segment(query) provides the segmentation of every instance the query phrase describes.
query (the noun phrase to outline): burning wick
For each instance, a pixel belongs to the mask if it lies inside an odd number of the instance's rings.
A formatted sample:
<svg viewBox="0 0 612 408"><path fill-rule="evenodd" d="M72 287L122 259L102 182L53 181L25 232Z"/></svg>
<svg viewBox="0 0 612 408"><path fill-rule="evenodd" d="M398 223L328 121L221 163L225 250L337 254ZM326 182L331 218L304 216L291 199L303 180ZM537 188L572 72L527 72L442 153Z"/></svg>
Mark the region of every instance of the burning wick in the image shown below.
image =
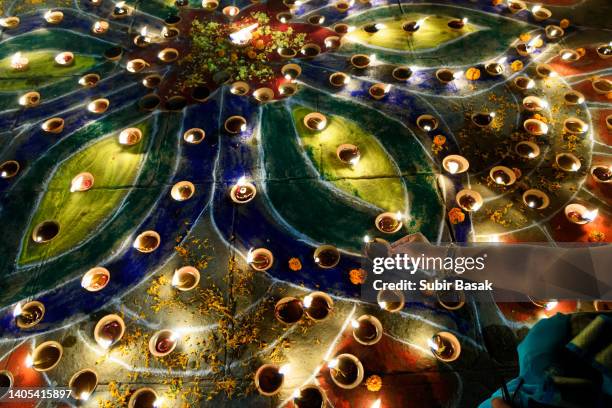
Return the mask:
<svg viewBox="0 0 612 408"><path fill-rule="evenodd" d="M370 408L381 408L382 406L382 404L381 399L377 399L371 406Z"/></svg>
<svg viewBox="0 0 612 408"><path fill-rule="evenodd" d="M558 301L550 301L546 303L545 309L548 311L552 310L553 309L558 306Z"/></svg>
<svg viewBox="0 0 612 408"><path fill-rule="evenodd" d="M29 59L27 57L23 56L21 52L17 52L12 56L11 61L11 67L15 70L25 70L27 67L29 63Z"/></svg>
<svg viewBox="0 0 612 408"><path fill-rule="evenodd" d="M88 392L85 391L80 394L80 399L86 401L90 399L91 394Z"/></svg>
<svg viewBox="0 0 612 408"><path fill-rule="evenodd" d="M118 15L122 15L127 13L127 9L125 7L125 1L120 1L122 2L118 2L115 4L114 13Z"/></svg>
<svg viewBox="0 0 612 408"><path fill-rule="evenodd" d="M313 297L311 295L307 295L303 300L303 304L304 308L309 308L312 304Z"/></svg>
<svg viewBox="0 0 612 408"><path fill-rule="evenodd" d="M258 22L248 26L240 30L230 34L230 39L232 43L239 45L244 45L248 43L252 38L252 33L258 26Z"/></svg>
<svg viewBox="0 0 612 408"><path fill-rule="evenodd" d="M32 367L34 362L33 358L31 354L28 354L26 357L25 362L25 366L29 368L31 368Z"/></svg>
<svg viewBox="0 0 612 408"><path fill-rule="evenodd" d="M360 327L360 326L359 322L355 319L352 319L351 322L351 326L356 329Z"/></svg>
<svg viewBox="0 0 612 408"><path fill-rule="evenodd" d="M290 370L290 364L284 364L286 365L281 366L278 371L279 373L280 374L284 376L288 374Z"/></svg>
<svg viewBox="0 0 612 408"><path fill-rule="evenodd" d="M15 307L13 313L13 317L16 317L21 315L22 313L22 307L20 303L18 303Z"/></svg>
<svg viewBox="0 0 612 408"><path fill-rule="evenodd" d="M451 174L455 174L458 171L459 167L459 163L458 163L455 161L450 161L447 163L448 169L448 170Z"/></svg>

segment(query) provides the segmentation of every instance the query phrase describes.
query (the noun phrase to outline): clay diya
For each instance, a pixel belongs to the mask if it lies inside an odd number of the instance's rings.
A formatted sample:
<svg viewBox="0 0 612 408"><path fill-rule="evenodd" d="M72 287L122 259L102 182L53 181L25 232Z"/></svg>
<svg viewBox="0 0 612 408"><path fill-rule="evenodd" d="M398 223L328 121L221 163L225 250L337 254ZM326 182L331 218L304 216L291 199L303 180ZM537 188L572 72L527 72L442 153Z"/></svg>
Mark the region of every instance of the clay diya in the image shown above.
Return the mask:
<svg viewBox="0 0 612 408"><path fill-rule="evenodd" d="M267 396L271 396L275 395L279 392L283 385L285 377L288 371L288 365L280 367L272 364L264 364L256 371L254 379L256 388L261 395Z"/></svg>
<svg viewBox="0 0 612 408"><path fill-rule="evenodd" d="M189 266L184 266L174 271L172 281L172 285L180 291L189 291L195 288L199 284L200 278L200 272L195 267Z"/></svg>
<svg viewBox="0 0 612 408"><path fill-rule="evenodd" d="M95 292L99 291L103 289L107 286L110 281L110 273L107 268L101 267L94 267L86 272L81 281L81 286L86 290L90 292Z"/></svg>
<svg viewBox="0 0 612 408"><path fill-rule="evenodd" d="M154 251L159 247L161 240L160 236L156 231L149 230L142 233L137 236L133 243L133 247L138 251L142 253L150 253Z"/></svg>
<svg viewBox="0 0 612 408"><path fill-rule="evenodd" d="M515 183L516 179L516 175L513 170L507 167L503 166L496 166L491 169L489 173L489 177L497 184L503 186L509 186Z"/></svg>
<svg viewBox="0 0 612 408"><path fill-rule="evenodd" d="M322 245L317 247L314 253L314 261L320 268L327 269L335 267L339 263L340 259L340 253L337 248L331 245Z"/></svg>
<svg viewBox="0 0 612 408"><path fill-rule="evenodd" d="M98 384L98 377L95 371L91 369L84 369L75 373L69 380L68 386L71 390L71 396L77 400L82 401L87 401L94 392Z"/></svg>
<svg viewBox="0 0 612 408"><path fill-rule="evenodd" d="M364 377L364 369L362 364L357 357L351 354L341 354L327 363L332 381L339 387L345 389L353 389L360 385Z"/></svg>
<svg viewBox="0 0 612 408"><path fill-rule="evenodd" d="M183 134L183 139L186 143L193 144L198 144L202 142L205 138L205 132L203 129L197 128L193 128L188 130Z"/></svg>
<svg viewBox="0 0 612 408"><path fill-rule="evenodd" d="M247 263L254 269L258 271L265 271L271 268L274 261L274 257L271 251L265 248L259 248L249 251L247 258Z"/></svg>
<svg viewBox="0 0 612 408"><path fill-rule="evenodd" d="M39 372L46 372L56 367L59 363L63 354L63 348L61 344L55 341L46 341L35 348L30 357L27 365L32 367L35 370Z"/></svg>
<svg viewBox="0 0 612 408"><path fill-rule="evenodd" d="M379 342L383 334L383 330L381 322L376 317L369 315L362 315L357 319L352 321L351 323L353 330L352 334L355 340L362 345L373 345Z"/></svg>
<svg viewBox="0 0 612 408"><path fill-rule="evenodd" d="M468 160L464 157L459 155L448 155L443 159L442 164L443 168L450 174L459 174L464 172L469 169L469 164Z"/></svg>
<svg viewBox="0 0 612 408"><path fill-rule="evenodd" d="M612 183L612 166L597 165L592 167L591 174L595 180L599 183Z"/></svg>
<svg viewBox="0 0 612 408"><path fill-rule="evenodd" d="M536 189L529 189L523 193L522 197L524 204L531 208L535 209L539 209L539 210L547 208L550 203L550 200L547 194L540 190Z"/></svg>
<svg viewBox="0 0 612 408"><path fill-rule="evenodd" d="M540 154L540 150L539 146L535 143L530 141L520 141L515 147L515 152L520 156L524 158L530 159L538 157Z"/></svg>
<svg viewBox="0 0 612 408"><path fill-rule="evenodd" d="M448 332L439 332L430 339L428 340L428 344L434 356L438 359L445 362L451 362L456 360L459 356L461 352L461 346L456 336Z"/></svg>
<svg viewBox="0 0 612 408"><path fill-rule="evenodd" d="M290 325L298 322L302 317L304 313L304 308L302 302L298 299L294 297L284 297L277 302L275 306L274 314L276 319L282 323Z"/></svg>
<svg viewBox="0 0 612 408"><path fill-rule="evenodd" d="M20 166L18 162L14 160L9 160L0 164L0 178L5 179L9 179L15 176L16 176L20 169Z"/></svg>
<svg viewBox="0 0 612 408"><path fill-rule="evenodd" d="M479 210L483 204L483 200L481 194L475 191L467 189L463 189L457 193L456 197L456 201L459 206L464 210L468 212L474 212Z"/></svg>
<svg viewBox="0 0 612 408"><path fill-rule="evenodd" d="M22 305L18 304L13 311L13 315L15 319L15 324L21 329L28 329L33 327L37 325L41 322L44 317L45 313L45 307L42 302L36 301L29 301Z"/></svg>
<svg viewBox="0 0 612 408"><path fill-rule="evenodd" d="M304 310L307 316L316 321L321 321L327 318L333 309L334 303L330 296L323 292L318 291L310 294L303 298L303 304Z"/></svg>
<svg viewBox="0 0 612 408"><path fill-rule="evenodd" d="M230 190L230 197L232 201L238 204L244 204L249 202L255 198L257 191L255 186L253 183L246 181L245 177L241 177L236 184L234 184Z"/></svg>
<svg viewBox="0 0 612 408"><path fill-rule="evenodd" d="M405 302L405 298L403 292L399 291L384 290L380 290L377 294L377 302L380 308L388 312L393 313L398 312L403 309Z"/></svg>
<svg viewBox="0 0 612 408"><path fill-rule="evenodd" d="M172 198L177 201L185 201L189 199L193 196L195 192L195 188L194 184L188 181L180 181L175 184L172 188L170 193Z"/></svg>
<svg viewBox="0 0 612 408"><path fill-rule="evenodd" d="M119 315L114 314L110 314L101 318L97 323L94 329L94 338L97 344L104 349L108 349L121 340L125 332L125 324L123 320Z"/></svg>
<svg viewBox="0 0 612 408"><path fill-rule="evenodd" d="M555 161L558 167L562 170L568 172L574 172L578 171L581 167L581 161L572 153L560 153L555 156Z"/></svg>
<svg viewBox="0 0 612 408"><path fill-rule="evenodd" d="M403 225L402 218L402 214L399 212L394 213L390 212L387 212L380 214L376 217L375 224L376 228L380 231L387 234L392 234L397 232L401 229Z"/></svg>
<svg viewBox="0 0 612 408"><path fill-rule="evenodd" d="M60 227L59 223L53 220L46 220L36 225L32 232L32 236L31 237L34 242L40 244L46 243L56 238L60 231Z"/></svg>
<svg viewBox="0 0 612 408"><path fill-rule="evenodd" d="M165 329L155 332L151 337L148 344L150 353L156 357L162 357L167 355L174 351L178 343L179 338L177 334L170 330Z"/></svg>
<svg viewBox="0 0 612 408"><path fill-rule="evenodd" d="M137 128L128 128L123 130L119 133L118 140L121 145L128 146L132 146L138 144L142 139L142 131Z"/></svg>
<svg viewBox="0 0 612 408"><path fill-rule="evenodd" d="M598 215L598 209L589 210L583 205L575 203L566 206L564 212L567 219L571 222L575 224L582 225L589 223L596 219Z"/></svg>

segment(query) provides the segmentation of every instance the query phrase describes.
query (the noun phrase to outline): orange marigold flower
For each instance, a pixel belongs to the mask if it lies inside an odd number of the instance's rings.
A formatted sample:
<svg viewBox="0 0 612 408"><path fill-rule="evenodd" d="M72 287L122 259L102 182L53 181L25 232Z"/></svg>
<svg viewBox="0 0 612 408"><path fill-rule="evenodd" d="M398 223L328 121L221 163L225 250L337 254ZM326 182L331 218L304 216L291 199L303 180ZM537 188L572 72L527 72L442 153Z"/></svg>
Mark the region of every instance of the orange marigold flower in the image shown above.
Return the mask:
<svg viewBox="0 0 612 408"><path fill-rule="evenodd" d="M522 61L518 60L516 60L511 63L511 67L512 71L517 72L523 69L524 65Z"/></svg>
<svg viewBox="0 0 612 408"><path fill-rule="evenodd" d="M568 28L570 24L570 20L565 18L560 21L560 25L559 26L564 29Z"/></svg>
<svg viewBox="0 0 612 408"><path fill-rule="evenodd" d="M289 260L289 268L293 271L297 271L301 270L302 266L301 261L297 258L294 257Z"/></svg>
<svg viewBox="0 0 612 408"><path fill-rule="evenodd" d="M367 276L367 272L363 269L352 269L349 273L349 278L352 284L357 285L365 283L366 278Z"/></svg>
<svg viewBox="0 0 612 408"><path fill-rule="evenodd" d="M376 375L372 375L367 378L366 383L367 389L372 392L376 392L380 390L382 388L383 382L382 384L382 379L380 376Z"/></svg>
<svg viewBox="0 0 612 408"><path fill-rule="evenodd" d="M528 33L524 33L520 35L519 38L522 42L526 42L530 40L531 39L531 35Z"/></svg>
<svg viewBox="0 0 612 408"><path fill-rule="evenodd" d="M446 137L443 135L438 135L433 138L433 143L438 146L441 146L445 144L446 142Z"/></svg>
<svg viewBox="0 0 612 408"><path fill-rule="evenodd" d="M265 45L264 41L261 39L259 39L254 42L254 44L256 49L260 50L264 49Z"/></svg>
<svg viewBox="0 0 612 408"><path fill-rule="evenodd" d="M576 51L579 55L581 57L583 57L586 53L586 52L585 48L581 47L579 48L577 48Z"/></svg>
<svg viewBox="0 0 612 408"><path fill-rule="evenodd" d="M477 68L473 67L467 69L465 75L466 79L474 81L479 79L481 75L481 71Z"/></svg>
<svg viewBox="0 0 612 408"><path fill-rule="evenodd" d="M495 6L499 5L501 4L503 0L492 0L492 5Z"/></svg>
<svg viewBox="0 0 612 408"><path fill-rule="evenodd" d="M606 236L603 232L595 230L589 233L588 237L588 241L591 242L604 242L606 238Z"/></svg>
<svg viewBox="0 0 612 408"><path fill-rule="evenodd" d="M465 219L465 215L463 211L459 208L455 207L450 210L448 214L450 222L454 224L462 223Z"/></svg>
<svg viewBox="0 0 612 408"><path fill-rule="evenodd" d="M249 50L247 53L247 56L251 59L255 59L257 57L257 53L253 50Z"/></svg>

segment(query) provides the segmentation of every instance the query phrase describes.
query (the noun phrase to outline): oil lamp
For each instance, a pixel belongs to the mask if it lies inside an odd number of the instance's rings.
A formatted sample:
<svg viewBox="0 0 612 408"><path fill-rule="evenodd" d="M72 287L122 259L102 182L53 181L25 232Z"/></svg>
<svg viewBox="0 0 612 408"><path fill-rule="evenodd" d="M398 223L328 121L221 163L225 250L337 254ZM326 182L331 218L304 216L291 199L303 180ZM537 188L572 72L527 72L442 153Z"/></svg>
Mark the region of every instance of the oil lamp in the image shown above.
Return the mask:
<svg viewBox="0 0 612 408"><path fill-rule="evenodd" d="M531 79L525 76L517 76L513 81L513 83L517 89L521 91L525 91L526 90L531 89L535 86L535 82Z"/></svg>
<svg viewBox="0 0 612 408"><path fill-rule="evenodd" d="M18 27L20 23L20 21L19 17L15 16L10 16L6 17L0 18L0 27L2 27L8 29L12 29Z"/></svg>
<svg viewBox="0 0 612 408"><path fill-rule="evenodd" d="M549 25L545 28L545 32L547 39L551 40L555 40L559 39L563 36L565 32L564 31L561 27L554 25Z"/></svg>
<svg viewBox="0 0 612 408"><path fill-rule="evenodd" d="M250 25L232 33L229 36L232 43L239 46L246 46L252 39L252 35L253 31L257 29L259 25L258 22Z"/></svg>
<svg viewBox="0 0 612 408"><path fill-rule="evenodd" d="M485 128L490 126L492 124L494 117L495 119L496 113L494 112L479 112L472 114L471 119L474 124L479 127Z"/></svg>
<svg viewBox="0 0 612 408"><path fill-rule="evenodd" d="M337 36L329 36L325 38L324 43L326 48L331 49L336 49L340 47L341 43L341 38Z"/></svg>
<svg viewBox="0 0 612 408"><path fill-rule="evenodd" d="M268 396L272 396L278 393L283 385L286 375L290 371L290 366L287 364L280 367L272 364L264 364L256 371L254 379L256 388L261 395Z"/></svg>
<svg viewBox="0 0 612 408"><path fill-rule="evenodd" d="M255 185L247 181L245 176L242 176L235 185L233 185L230 191L230 196L233 202L240 204L244 204L250 201L255 198L257 191Z"/></svg>
<svg viewBox="0 0 612 408"><path fill-rule="evenodd" d="M345 12L350 8L351 4L349 1L345 0L339 0L334 3L334 7L339 11L341 12Z"/></svg>
<svg viewBox="0 0 612 408"><path fill-rule="evenodd" d="M288 80L294 80L299 77L302 71L301 67L299 65L292 63L284 65L281 69L281 73L287 81Z"/></svg>
<svg viewBox="0 0 612 408"><path fill-rule="evenodd" d="M406 81L412 76L413 72L411 68L406 66L399 66L401 67L396 67L392 72L392 77L397 80L402 82Z"/></svg>
<svg viewBox="0 0 612 408"><path fill-rule="evenodd" d="M351 165L356 165L359 161L361 156L360 151L358 147L352 144L342 144L337 147L336 154L339 160L343 163Z"/></svg>
<svg viewBox="0 0 612 408"><path fill-rule="evenodd" d="M566 104L571 105L575 105L584 103L585 100L584 95L577 91L573 90L569 91L564 94L564 100Z"/></svg>
<svg viewBox="0 0 612 408"><path fill-rule="evenodd" d="M355 340L359 343L366 346L373 345L379 342L383 334L383 330L381 322L376 317L369 315L362 315L357 319L353 319L351 323L353 331L352 333Z"/></svg>
<svg viewBox="0 0 612 408"><path fill-rule="evenodd" d="M20 52L16 52L11 58L10 64L11 68L15 71L25 71L28 67L29 63L29 59Z"/></svg>
<svg viewBox="0 0 612 408"><path fill-rule="evenodd" d="M580 119L572 117L565 120L563 124L564 132L572 134L582 134L588 131L589 127L587 123L586 123Z"/></svg>
<svg viewBox="0 0 612 408"><path fill-rule="evenodd" d="M436 293L437 301L444 309L452 311L457 310L463 307L465 303L465 295L463 291L457 290L450 290L446 291L437 291Z"/></svg>
<svg viewBox="0 0 612 408"><path fill-rule="evenodd" d="M402 28L405 32L412 33L418 31L421 27L425 20L425 18L414 21L409 21L402 24Z"/></svg>
<svg viewBox="0 0 612 408"><path fill-rule="evenodd" d="M489 75L494 76L498 76L504 73L505 69L503 63L505 62L505 58L503 58L498 61L490 62L485 65L485 70Z"/></svg>
<svg viewBox="0 0 612 408"><path fill-rule="evenodd" d="M356 54L352 56L351 57L350 61L353 66L354 67L358 69L363 69L369 66L371 62L371 57L365 54Z"/></svg>
<svg viewBox="0 0 612 408"><path fill-rule="evenodd" d="M86 272L81 281L81 286L86 290L90 292L95 292L99 291L103 289L107 286L110 281L110 273L107 268L101 267L94 267Z"/></svg>
<svg viewBox="0 0 612 408"><path fill-rule="evenodd" d="M95 371L91 369L84 369L75 373L69 380L68 386L71 390L71 396L77 400L82 401L88 401L98 385L98 377Z"/></svg>
<svg viewBox="0 0 612 408"><path fill-rule="evenodd" d="M598 214L598 209L589 210L584 206L580 204L574 203L566 206L564 211L567 219L571 222L575 224L583 225L591 222L597 218Z"/></svg>
<svg viewBox="0 0 612 408"><path fill-rule="evenodd" d="M171 353L176 347L178 343L179 337L177 334L170 330L165 329L155 332L149 341L149 350L152 355L156 357L162 357L167 355Z"/></svg>
<svg viewBox="0 0 612 408"><path fill-rule="evenodd" d="M556 72L553 69L550 65L543 63L539 63L536 67L536 73L540 78L544 79L557 76Z"/></svg>
<svg viewBox="0 0 612 408"><path fill-rule="evenodd" d="M384 233L391 234L398 232L402 228L403 224L401 211L400 213L399 211L395 213L389 212L385 212L377 216L375 221L375 225L378 230Z"/></svg>
<svg viewBox="0 0 612 408"><path fill-rule="evenodd" d="M591 83L593 88L598 94L602 94L606 95L611 92L612 92L612 81L609 80L605 78L595 78Z"/></svg>
<svg viewBox="0 0 612 408"><path fill-rule="evenodd" d="M231 19L238 15L240 13L240 9L238 7L234 6L227 6L222 9L222 13L227 17Z"/></svg>
<svg viewBox="0 0 612 408"><path fill-rule="evenodd" d="M174 48L165 48L159 52L157 56L160 61L165 63L169 63L173 62L177 60L179 56L179 51Z"/></svg>
<svg viewBox="0 0 612 408"><path fill-rule="evenodd" d="M391 85L380 83L376 83L369 88L369 94L373 99L378 100L379 100L385 97L387 93L390 89Z"/></svg>
<svg viewBox="0 0 612 408"><path fill-rule="evenodd" d="M148 28L146 25L141 28L139 35L134 36L134 44L138 46L139 47L145 47L151 44L152 39L148 32Z"/></svg>
<svg viewBox="0 0 612 408"><path fill-rule="evenodd" d="M155 391L152 388L144 387L138 389L133 393L128 401L128 408L159 408L161 404L160 403L160 399Z"/></svg>
<svg viewBox="0 0 612 408"><path fill-rule="evenodd" d="M503 186L509 186L515 183L516 179L516 175L514 171L508 167L502 166L495 166L490 170L489 177L497 184Z"/></svg>
<svg viewBox="0 0 612 408"><path fill-rule="evenodd" d="M555 156L555 161L558 167L562 170L566 172L574 172L578 171L581 167L581 161L572 153L560 153Z"/></svg>
<svg viewBox="0 0 612 408"><path fill-rule="evenodd" d="M200 272L195 267L189 266L183 266L175 271L172 278L171 285L181 291L189 291L195 288L198 284L200 280Z"/></svg>
<svg viewBox="0 0 612 408"><path fill-rule="evenodd" d="M337 248L331 245L320 245L314 252L314 261L319 268L327 269L335 267L339 263L340 259L340 253Z"/></svg>
<svg viewBox="0 0 612 408"><path fill-rule="evenodd" d="M533 112L539 112L548 107L547 101L535 96L528 96L523 99L522 104L523 108L528 111Z"/></svg>
<svg viewBox="0 0 612 408"><path fill-rule="evenodd" d="M50 24L58 24L63 20L64 16L63 12L62 12L58 10L48 10L44 15L45 20Z"/></svg>
<svg viewBox="0 0 612 408"><path fill-rule="evenodd" d="M289 47L279 47L278 49L277 47L277 52L281 57L285 59L289 59L295 57L298 53L293 49Z"/></svg>
<svg viewBox="0 0 612 408"><path fill-rule="evenodd" d="M463 189L456 194L456 200L459 206L463 209L468 212L474 212L480 209L483 203L482 197L477 191L467 189Z"/></svg>
<svg viewBox="0 0 612 408"><path fill-rule="evenodd" d="M101 318L97 323L94 329L94 337L97 344L104 349L108 349L122 339L125 332L125 324L123 320L119 315L114 314L110 314Z"/></svg>
<svg viewBox="0 0 612 408"><path fill-rule="evenodd" d="M364 31L369 34L373 34L378 32L386 27L384 24L380 23L370 23L372 24L367 24L363 27L363 31Z"/></svg>
<svg viewBox="0 0 612 408"><path fill-rule="evenodd" d="M0 370L0 400L4 399L4 398L12 388L14 383L14 378L11 372L7 370Z"/></svg>
<svg viewBox="0 0 612 408"><path fill-rule="evenodd" d="M535 136L539 136L544 135L548 132L548 125L540 120L531 118L524 121L523 126L526 131L530 134Z"/></svg>
<svg viewBox="0 0 612 408"><path fill-rule="evenodd" d="M218 6L219 4L218 0L203 0L202 3L202 7L207 11L211 11L215 10Z"/></svg>
<svg viewBox="0 0 612 408"><path fill-rule="evenodd" d="M326 407L326 397L324 391L316 385L308 385L301 388L294 393L293 398L293 403L296 408L322 408Z"/></svg>
<svg viewBox="0 0 612 408"><path fill-rule="evenodd" d="M439 82L443 84L447 84L451 82L455 79L454 72L451 70L447 68L441 68L436 71L435 75Z"/></svg>
<svg viewBox="0 0 612 408"><path fill-rule="evenodd" d="M230 88L230 92L235 95L242 96L243 96L247 95L250 89L250 87L248 83L242 81L238 81L231 84Z"/></svg>
<svg viewBox="0 0 612 408"><path fill-rule="evenodd" d="M37 325L41 322L44 317L45 313L45 306L41 302L37 301L29 301L22 305L18 303L15 307L13 311L13 316L15 320L16 325L21 329L28 329L33 327Z"/></svg>
<svg viewBox="0 0 612 408"><path fill-rule="evenodd" d="M445 362L450 362L454 361L459 357L461 350L460 344L456 336L448 332L439 332L430 339L428 341L428 345L434 356L438 359Z"/></svg>
<svg viewBox="0 0 612 408"><path fill-rule="evenodd" d="M73 64L75 59L74 54L70 52L65 51L58 54L56 56L54 60L57 65L65 67Z"/></svg>
<svg viewBox="0 0 612 408"><path fill-rule="evenodd" d="M90 112L97 114L101 114L105 112L108 108L110 104L109 100L104 98L100 98L93 101L88 104L87 109Z"/></svg>
<svg viewBox="0 0 612 408"><path fill-rule="evenodd" d="M128 61L128 62L126 66L127 71L131 73L137 73L141 71L146 68L148 64L145 60L141 59L135 59Z"/></svg>
<svg viewBox="0 0 612 408"><path fill-rule="evenodd" d="M404 308L405 302L405 298L403 292L399 291L384 290L380 290L377 294L377 302L380 308L388 312L393 313L398 312Z"/></svg>
<svg viewBox="0 0 612 408"><path fill-rule="evenodd" d="M137 128L129 128L122 130L119 134L118 138L118 142L122 145L126 146L130 146L138 144L142 139L142 131Z"/></svg>
<svg viewBox="0 0 612 408"><path fill-rule="evenodd" d="M161 239L159 234L156 231L149 230L142 233L137 236L133 243L133 248L142 253L150 253L154 251L159 247Z"/></svg>
<svg viewBox="0 0 612 408"><path fill-rule="evenodd" d="M332 73L329 77L329 81L332 86L340 88L350 83L350 77L346 74L342 72L334 72L336 73Z"/></svg>
<svg viewBox="0 0 612 408"><path fill-rule="evenodd" d="M319 25L323 24L325 20L325 16L317 14L313 15L311 15L307 20L309 24L315 25Z"/></svg>
<svg viewBox="0 0 612 408"><path fill-rule="evenodd" d="M465 172L469 169L469 164L468 160L464 157L459 155L448 155L443 159L442 164L443 168L450 174L457 174Z"/></svg>
<svg viewBox="0 0 612 408"><path fill-rule="evenodd" d="M612 42L611 42L607 44L602 44L597 47L596 51L600 58L605 59L612 57Z"/></svg>
<svg viewBox="0 0 612 408"><path fill-rule="evenodd" d="M422 130L426 132L429 132L434 130L438 128L438 120L434 116L426 114L419 116L416 121L416 125Z"/></svg>
<svg viewBox="0 0 612 408"><path fill-rule="evenodd" d="M186 143L193 144L198 144L202 142L205 138L205 132L203 129L197 128L193 128L188 130L184 133L183 138Z"/></svg>
<svg viewBox="0 0 612 408"><path fill-rule="evenodd" d="M121 1L116 3L115 4L113 9L112 16L115 18L123 18L129 15L130 11L130 9L125 5L125 1Z"/></svg>
<svg viewBox="0 0 612 408"><path fill-rule="evenodd" d="M285 24L293 18L293 15L289 12L281 12L276 15L276 19L283 24Z"/></svg>
<svg viewBox="0 0 612 408"><path fill-rule="evenodd" d="M120 60L123 54L123 48L119 46L113 46L104 51L104 54L103 54L105 58L111 61L116 61Z"/></svg>
<svg viewBox="0 0 612 408"><path fill-rule="evenodd" d="M47 220L40 223L33 229L32 234L32 240L36 243L41 244L46 243L57 237L60 231L60 227L59 223L53 220Z"/></svg>
<svg viewBox="0 0 612 408"><path fill-rule="evenodd" d="M347 34L348 32L352 31L352 27L346 24L342 23L338 23L333 26L333 30L338 34Z"/></svg>
<svg viewBox="0 0 612 408"><path fill-rule="evenodd" d="M468 20L467 18L462 18L464 19L456 19L450 20L447 24L448 27L455 30L459 30L463 29Z"/></svg>
<svg viewBox="0 0 612 408"><path fill-rule="evenodd" d="M363 380L364 374L364 369L362 364L357 357L351 354L341 354L336 357L327 363L332 381L341 388L346 389L353 389L360 385Z"/></svg>
<svg viewBox="0 0 612 408"><path fill-rule="evenodd" d="M90 190L94 184L94 178L92 174L87 172L83 172L74 177L71 182L70 192L82 192Z"/></svg>
<svg viewBox="0 0 612 408"><path fill-rule="evenodd" d="M580 59L580 54L576 51L572 49L563 49L559 51L559 55L562 60L568 62L574 62Z"/></svg>
<svg viewBox="0 0 612 408"><path fill-rule="evenodd" d="M547 208L550 202L549 198L543 191L536 189L529 189L523 193L522 197L523 201L528 207L539 210Z"/></svg>
<svg viewBox="0 0 612 408"><path fill-rule="evenodd" d="M265 271L271 268L274 262L274 258L272 252L265 248L251 249L247 255L247 263L254 269L258 271Z"/></svg>
<svg viewBox="0 0 612 408"><path fill-rule="evenodd" d="M303 122L306 127L307 128L312 131L319 131L324 130L327 125L327 120L326 116L321 113L317 112L311 112L304 117Z"/></svg>
<svg viewBox="0 0 612 408"><path fill-rule="evenodd" d="M529 141L522 141L516 144L515 150L518 155L524 158L530 159L538 157L540 153L540 148L536 143Z"/></svg>
<svg viewBox="0 0 612 408"><path fill-rule="evenodd" d="M177 28L164 26L162 29L160 34L162 38L167 40L170 39L174 38L178 36L180 32Z"/></svg>
<svg viewBox="0 0 612 408"><path fill-rule="evenodd" d="M539 22L543 21L551 17L552 16L552 12L550 10L539 5L535 5L532 9L532 14L535 20Z"/></svg>
<svg viewBox="0 0 612 408"><path fill-rule="evenodd" d="M599 183L612 183L612 166L597 165L592 167L591 172L594 179Z"/></svg>
<svg viewBox="0 0 612 408"><path fill-rule="evenodd" d="M9 179L15 176L19 172L20 168L20 166L18 162L14 160L9 160L0 164L0 178L5 179Z"/></svg>
<svg viewBox="0 0 612 408"><path fill-rule="evenodd" d="M334 303L330 296L323 292L318 291L310 294L304 297L303 302L304 310L307 316L316 321L321 321L327 318L333 309Z"/></svg>
<svg viewBox="0 0 612 408"><path fill-rule="evenodd" d="M317 44L311 43L307 43L309 44L305 44L300 50L300 53L306 58L313 58L320 54L321 50L321 49Z"/></svg>
<svg viewBox="0 0 612 408"><path fill-rule="evenodd" d="M247 130L247 122L245 118L241 116L235 115L230 117L224 122L224 127L227 132L231 134L238 134Z"/></svg>
<svg viewBox="0 0 612 408"><path fill-rule="evenodd" d="M302 302L298 299L294 297L285 297L276 302L274 313L277 320L284 324L293 324L299 321L302 317L304 313L304 308Z"/></svg>
<svg viewBox="0 0 612 408"><path fill-rule="evenodd" d="M59 363L63 354L63 348L61 344L55 341L47 341L37 346L28 358L28 365L32 367L35 371L42 372L48 371L56 367Z"/></svg>
<svg viewBox="0 0 612 408"><path fill-rule="evenodd" d="M273 99L274 97L274 91L270 88L266 87L262 87L257 89L253 92L253 97L259 102L264 103L269 101Z"/></svg>
<svg viewBox="0 0 612 408"><path fill-rule="evenodd" d="M27 108L35 107L36 106L40 103L41 99L40 93L39 93L35 91L30 91L23 95L19 98L19 104Z"/></svg>
<svg viewBox="0 0 612 408"><path fill-rule="evenodd" d="M195 192L195 188L194 184L188 181L180 181L173 185L170 193L172 198L177 201L185 201L191 198Z"/></svg>
<svg viewBox="0 0 612 408"><path fill-rule="evenodd" d="M110 26L108 22L100 20L94 23L92 27L92 32L95 34L103 34L107 32Z"/></svg>

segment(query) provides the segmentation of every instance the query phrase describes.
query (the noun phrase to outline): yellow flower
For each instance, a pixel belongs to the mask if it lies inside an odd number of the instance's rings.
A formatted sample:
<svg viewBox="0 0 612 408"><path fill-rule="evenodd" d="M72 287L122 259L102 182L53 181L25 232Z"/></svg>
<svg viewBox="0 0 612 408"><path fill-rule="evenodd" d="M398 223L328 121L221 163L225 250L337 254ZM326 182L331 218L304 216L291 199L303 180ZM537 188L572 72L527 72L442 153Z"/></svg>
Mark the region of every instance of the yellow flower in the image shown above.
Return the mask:
<svg viewBox="0 0 612 408"><path fill-rule="evenodd" d="M372 375L367 378L366 382L366 386L368 390L372 392L376 392L378 391L382 388L383 382L382 384L382 379L380 376L376 375Z"/></svg>
<svg viewBox="0 0 612 408"><path fill-rule="evenodd" d="M511 63L511 67L512 71L517 72L523 69L524 65L522 61L518 60L516 60Z"/></svg>

